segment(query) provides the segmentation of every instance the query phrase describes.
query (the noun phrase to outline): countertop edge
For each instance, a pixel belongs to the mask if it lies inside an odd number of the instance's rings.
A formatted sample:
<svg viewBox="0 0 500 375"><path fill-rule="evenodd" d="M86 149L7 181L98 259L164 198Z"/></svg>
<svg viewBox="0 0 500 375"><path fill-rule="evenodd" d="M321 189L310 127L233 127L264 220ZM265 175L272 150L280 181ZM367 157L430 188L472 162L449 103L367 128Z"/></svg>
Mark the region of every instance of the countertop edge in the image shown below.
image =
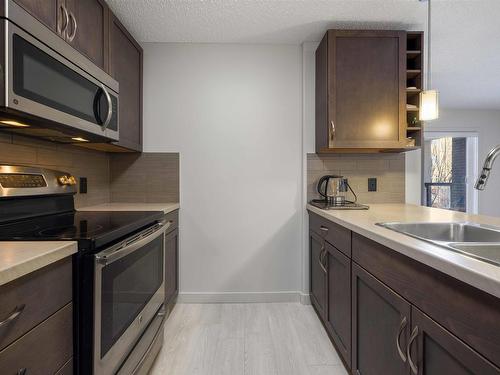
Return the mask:
<svg viewBox="0 0 500 375"><path fill-rule="evenodd" d="M56 262L74 254L78 251L77 243L73 241L65 241L54 245L53 249L40 252L40 254L15 264L5 269L0 269L0 286L4 285ZM29 247L29 242L23 242L18 242ZM33 241L34 245L40 242Z"/></svg>
<svg viewBox="0 0 500 375"><path fill-rule="evenodd" d="M440 255L442 255L466 257L465 255L454 253L440 247L420 240L414 239L399 233L391 232L391 236L397 238L401 237L401 241L395 240L348 221L335 217L318 208L308 204L306 209L330 221L340 225L367 238L383 245L397 252L445 274L494 296L500 299L500 280L481 273L461 264L456 263ZM416 241L424 247L436 249L434 254L415 245L411 245ZM471 262L480 262L478 261L471 258Z"/></svg>

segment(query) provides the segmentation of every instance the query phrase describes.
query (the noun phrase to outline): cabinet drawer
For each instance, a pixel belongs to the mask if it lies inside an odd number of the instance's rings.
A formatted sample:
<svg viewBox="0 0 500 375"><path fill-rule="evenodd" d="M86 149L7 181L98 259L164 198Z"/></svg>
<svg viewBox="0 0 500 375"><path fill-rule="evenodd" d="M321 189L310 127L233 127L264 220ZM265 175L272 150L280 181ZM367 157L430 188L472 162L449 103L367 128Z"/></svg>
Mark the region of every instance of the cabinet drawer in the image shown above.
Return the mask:
<svg viewBox="0 0 500 375"><path fill-rule="evenodd" d="M500 365L500 299L486 293L460 281L362 236L353 232L352 241L352 259L385 284L401 295L412 304L484 356L499 367Z"/></svg>
<svg viewBox="0 0 500 375"><path fill-rule="evenodd" d="M346 228L327 220L316 214L309 212L310 218L309 225L310 223L310 229L326 239L325 240L349 257L351 257L351 231Z"/></svg>
<svg viewBox="0 0 500 375"><path fill-rule="evenodd" d="M0 352L0 368L3 374L17 374L19 370L26 369L26 374L35 375L43 375L54 374L65 365L68 360L72 357L73 347L72 334L73 330L72 323L72 304L70 303L25 335Z"/></svg>
<svg viewBox="0 0 500 375"><path fill-rule="evenodd" d="M72 259L68 257L0 287L0 321L7 319L17 312L22 311L11 322L0 328L0 350L4 348L67 304L72 300Z"/></svg>

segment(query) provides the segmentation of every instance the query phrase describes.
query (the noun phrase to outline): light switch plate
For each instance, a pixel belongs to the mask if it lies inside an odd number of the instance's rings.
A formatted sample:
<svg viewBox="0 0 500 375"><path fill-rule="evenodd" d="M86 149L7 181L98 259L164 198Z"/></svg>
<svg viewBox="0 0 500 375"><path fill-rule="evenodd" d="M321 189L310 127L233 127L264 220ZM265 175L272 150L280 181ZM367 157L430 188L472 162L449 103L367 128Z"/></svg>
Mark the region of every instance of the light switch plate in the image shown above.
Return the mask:
<svg viewBox="0 0 500 375"><path fill-rule="evenodd" d="M377 178L368 178L368 190L369 192L373 192L377 191Z"/></svg>
<svg viewBox="0 0 500 375"><path fill-rule="evenodd" d="M79 177L79 193L82 194L86 194L87 192L87 178L85 177Z"/></svg>

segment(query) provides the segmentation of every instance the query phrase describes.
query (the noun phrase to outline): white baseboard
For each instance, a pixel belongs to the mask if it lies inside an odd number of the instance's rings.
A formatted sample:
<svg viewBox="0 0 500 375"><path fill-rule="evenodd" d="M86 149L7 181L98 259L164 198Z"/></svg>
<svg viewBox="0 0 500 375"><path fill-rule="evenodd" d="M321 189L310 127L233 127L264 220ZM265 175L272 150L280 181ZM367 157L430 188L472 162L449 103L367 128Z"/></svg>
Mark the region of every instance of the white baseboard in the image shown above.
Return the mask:
<svg viewBox="0 0 500 375"><path fill-rule="evenodd" d="M180 292L178 298L178 303L253 303L294 302L299 302L303 304L310 304L309 295L298 292L236 292L214 293L206 293Z"/></svg>
<svg viewBox="0 0 500 375"><path fill-rule="evenodd" d="M301 293L300 294L300 303L304 305L310 305L311 303L310 296L309 294Z"/></svg>

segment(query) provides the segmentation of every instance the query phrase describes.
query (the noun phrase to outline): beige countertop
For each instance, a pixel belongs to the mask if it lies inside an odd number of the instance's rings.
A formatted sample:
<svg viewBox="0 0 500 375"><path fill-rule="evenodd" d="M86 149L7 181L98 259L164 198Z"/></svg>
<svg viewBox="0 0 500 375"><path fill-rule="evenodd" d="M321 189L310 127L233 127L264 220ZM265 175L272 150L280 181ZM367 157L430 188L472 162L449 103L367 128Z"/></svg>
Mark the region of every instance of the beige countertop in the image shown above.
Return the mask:
<svg viewBox="0 0 500 375"><path fill-rule="evenodd" d="M56 262L77 252L77 243L72 241L6 241L0 243L0 285L2 285Z"/></svg>
<svg viewBox="0 0 500 375"><path fill-rule="evenodd" d="M179 203L107 203L103 204L85 207L76 209L79 211L162 211L167 214L180 208Z"/></svg>
<svg viewBox="0 0 500 375"><path fill-rule="evenodd" d="M406 204L371 204L369 210L323 210L307 204L307 209L325 218L386 246L420 262L500 298L500 267L467 256L393 231L376 225L376 223L387 222L472 222L500 227L500 218L467 214L451 211Z"/></svg>

